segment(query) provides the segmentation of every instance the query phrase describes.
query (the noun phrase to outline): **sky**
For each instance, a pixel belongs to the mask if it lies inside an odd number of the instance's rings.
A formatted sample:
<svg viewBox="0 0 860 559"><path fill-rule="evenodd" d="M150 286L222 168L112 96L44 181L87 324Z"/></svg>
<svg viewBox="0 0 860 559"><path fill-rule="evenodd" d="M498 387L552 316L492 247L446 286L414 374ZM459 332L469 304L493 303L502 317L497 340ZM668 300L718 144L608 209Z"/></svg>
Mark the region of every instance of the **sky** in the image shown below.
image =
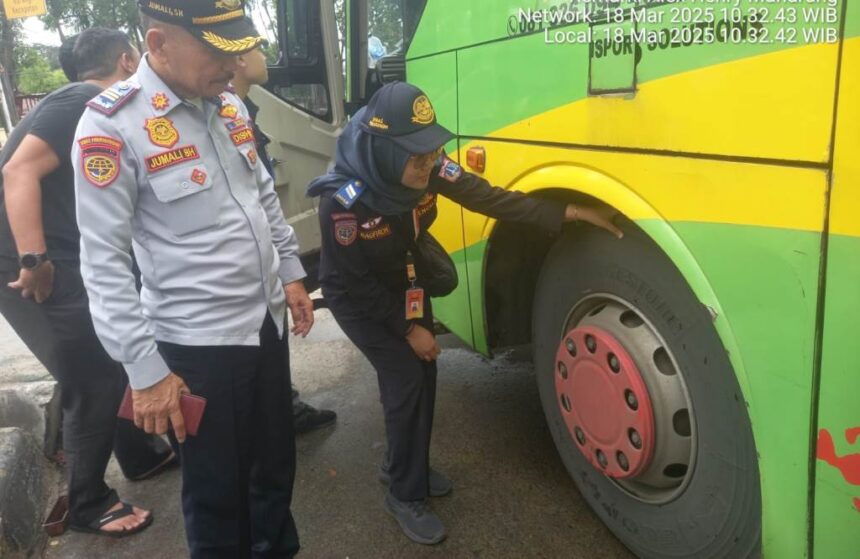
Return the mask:
<svg viewBox="0 0 860 559"><path fill-rule="evenodd" d="M41 21L36 17L30 17L23 20L23 31L25 43L30 44L45 44L59 46L60 43L58 34L54 31L47 31Z"/></svg>
<svg viewBox="0 0 860 559"><path fill-rule="evenodd" d="M46 29L41 21L38 17L31 17L23 19L23 28L24 40L26 44L43 44L56 46L60 45L59 35L55 31ZM263 14L258 11L252 14L258 29L264 30L268 22L264 20ZM268 39L272 40L275 38L269 35Z"/></svg>

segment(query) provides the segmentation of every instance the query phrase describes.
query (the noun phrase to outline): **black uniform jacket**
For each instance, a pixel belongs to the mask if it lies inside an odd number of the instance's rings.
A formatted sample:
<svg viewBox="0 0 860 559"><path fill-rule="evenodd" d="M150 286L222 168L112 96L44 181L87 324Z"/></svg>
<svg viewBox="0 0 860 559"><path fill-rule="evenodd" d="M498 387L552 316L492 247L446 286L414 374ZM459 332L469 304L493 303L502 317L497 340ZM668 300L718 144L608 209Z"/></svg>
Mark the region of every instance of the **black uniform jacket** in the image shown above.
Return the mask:
<svg viewBox="0 0 860 559"><path fill-rule="evenodd" d="M554 234L560 232L564 217L564 205L493 187L486 180L468 173L449 160L444 159L433 170L427 192L413 212L392 216L379 215L358 199L348 210L333 197L339 187L325 190L321 196L319 211L322 239L320 271L320 284L331 309L339 319L372 319L383 323L396 335L404 336L410 325L405 316L405 291L410 287L406 269L407 254L415 237L414 214L419 219L421 231L428 229L437 218L437 196L442 195L472 211L498 219L534 225ZM421 285L420 269L417 285Z"/></svg>

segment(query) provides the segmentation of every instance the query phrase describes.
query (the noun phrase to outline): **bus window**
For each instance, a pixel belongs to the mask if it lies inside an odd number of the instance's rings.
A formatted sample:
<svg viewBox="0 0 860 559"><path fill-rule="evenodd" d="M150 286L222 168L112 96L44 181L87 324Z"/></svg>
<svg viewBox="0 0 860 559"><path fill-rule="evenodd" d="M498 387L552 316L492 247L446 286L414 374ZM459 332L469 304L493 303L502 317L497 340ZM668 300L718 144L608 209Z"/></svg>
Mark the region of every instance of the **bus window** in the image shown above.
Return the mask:
<svg viewBox="0 0 860 559"><path fill-rule="evenodd" d="M331 122L332 114L326 69L326 59L323 41L319 2L311 0L257 0L248 3L248 8L259 30L270 40L265 52L269 66L270 80L265 88L288 103L316 117Z"/></svg>

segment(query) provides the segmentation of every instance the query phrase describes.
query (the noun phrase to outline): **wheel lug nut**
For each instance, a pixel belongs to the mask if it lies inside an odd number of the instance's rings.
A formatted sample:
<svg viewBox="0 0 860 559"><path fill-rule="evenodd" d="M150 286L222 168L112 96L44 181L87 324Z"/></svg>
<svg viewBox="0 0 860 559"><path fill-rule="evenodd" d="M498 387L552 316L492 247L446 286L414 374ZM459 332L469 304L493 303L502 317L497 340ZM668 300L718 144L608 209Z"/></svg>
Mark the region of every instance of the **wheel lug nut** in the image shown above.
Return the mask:
<svg viewBox="0 0 860 559"><path fill-rule="evenodd" d="M630 429L629 434L629 439L633 447L637 449L642 449L642 440L640 434L634 429Z"/></svg>
<svg viewBox="0 0 860 559"><path fill-rule="evenodd" d="M627 458L621 451L617 451L616 458L618 463L622 470L626 472L629 471L629 463Z"/></svg>
<svg viewBox="0 0 860 559"><path fill-rule="evenodd" d="M561 397L561 402L562 406L567 413L571 412L572 408L570 401L567 395L563 394Z"/></svg>
<svg viewBox="0 0 860 559"><path fill-rule="evenodd" d="M611 370L615 373L619 373L621 366L619 360L615 354L610 353L608 356L608 364Z"/></svg>
<svg viewBox="0 0 860 559"><path fill-rule="evenodd" d="M572 357L576 357L577 354L575 342L571 338L567 338L565 341L566 348Z"/></svg>
<svg viewBox="0 0 860 559"><path fill-rule="evenodd" d="M575 427L575 434L576 438L580 445L584 445L585 443L585 435L581 428L579 427Z"/></svg>
<svg viewBox="0 0 860 559"><path fill-rule="evenodd" d="M635 394L630 390L625 390L625 399L628 406L635 412L638 408L638 400Z"/></svg>
<svg viewBox="0 0 860 559"><path fill-rule="evenodd" d="M565 364L560 362L558 365L559 372L562 378L562 379L567 380L568 378L568 370Z"/></svg>
<svg viewBox="0 0 860 559"><path fill-rule="evenodd" d="M594 353L596 350L597 343L593 336L587 334L586 339L586 346L589 352Z"/></svg>
<svg viewBox="0 0 860 559"><path fill-rule="evenodd" d="M598 449L596 452L596 457L601 467L605 469L608 465L608 463L607 459L605 455L602 451Z"/></svg>

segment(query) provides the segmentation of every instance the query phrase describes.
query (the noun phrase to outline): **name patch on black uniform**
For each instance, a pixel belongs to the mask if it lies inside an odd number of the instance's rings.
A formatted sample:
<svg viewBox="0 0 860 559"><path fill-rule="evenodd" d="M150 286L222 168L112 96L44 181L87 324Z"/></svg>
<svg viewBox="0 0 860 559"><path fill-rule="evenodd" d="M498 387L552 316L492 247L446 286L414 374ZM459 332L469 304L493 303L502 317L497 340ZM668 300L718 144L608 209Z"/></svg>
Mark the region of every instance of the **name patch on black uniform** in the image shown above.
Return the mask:
<svg viewBox="0 0 860 559"><path fill-rule="evenodd" d="M363 230L359 232L359 235L362 240L373 241L388 237L394 233L389 223L386 223L381 226L370 230Z"/></svg>

